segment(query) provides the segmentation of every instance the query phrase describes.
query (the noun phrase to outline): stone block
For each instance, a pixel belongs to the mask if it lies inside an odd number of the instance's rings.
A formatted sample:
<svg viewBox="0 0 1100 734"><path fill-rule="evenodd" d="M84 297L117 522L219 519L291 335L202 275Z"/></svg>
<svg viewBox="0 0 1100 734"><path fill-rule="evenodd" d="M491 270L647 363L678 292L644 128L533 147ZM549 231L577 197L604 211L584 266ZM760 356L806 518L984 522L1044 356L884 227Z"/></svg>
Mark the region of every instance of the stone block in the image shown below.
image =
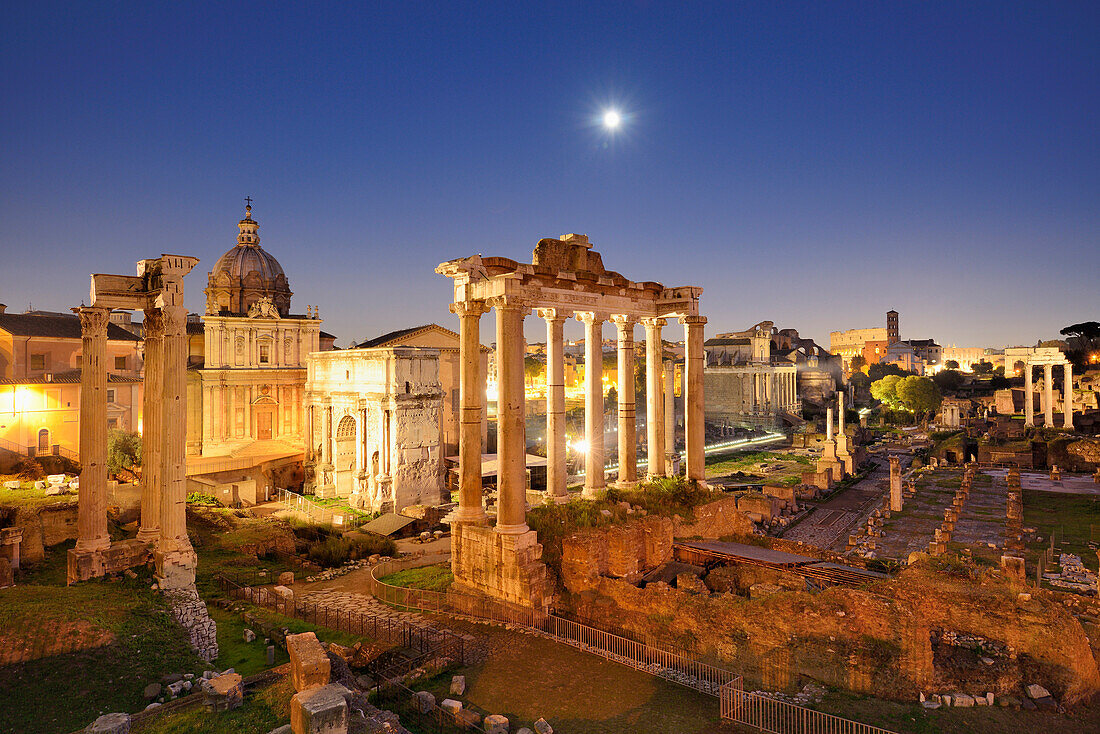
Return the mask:
<svg viewBox="0 0 1100 734"><path fill-rule="evenodd" d="M275 645L268 645L266 649L266 664L270 666L274 665L275 661Z"/></svg>
<svg viewBox="0 0 1100 734"><path fill-rule="evenodd" d="M8 489L15 490L19 490L21 487L21 481L17 480L4 481L4 487Z"/></svg>
<svg viewBox="0 0 1100 734"><path fill-rule="evenodd" d="M485 717L483 723L483 728L486 734L509 734L509 721L507 717L499 714L493 714Z"/></svg>
<svg viewBox="0 0 1100 734"><path fill-rule="evenodd" d="M210 711L227 711L239 707L243 702L243 692L242 677L233 671L201 682L201 688L203 695L203 703ZM184 681L180 683L187 683L190 687L190 681Z"/></svg>
<svg viewBox="0 0 1100 734"><path fill-rule="evenodd" d="M553 734L554 730L548 722L543 718L539 718L534 724L534 728L537 734Z"/></svg>
<svg viewBox="0 0 1100 734"><path fill-rule="evenodd" d="M295 580L294 574L291 570L280 574L278 578L278 584L282 586L290 586L294 584Z"/></svg>
<svg viewBox="0 0 1100 734"><path fill-rule="evenodd" d="M435 709L436 701L435 696L431 693L427 691L418 691L413 696L413 703L419 713L424 714L429 713Z"/></svg>
<svg viewBox="0 0 1100 734"><path fill-rule="evenodd" d="M154 682L147 685L143 691L143 698L146 700L152 700L157 698L161 694L162 688L161 684Z"/></svg>
<svg viewBox="0 0 1100 734"><path fill-rule="evenodd" d="M272 590L277 596L286 601L292 601L294 597L294 593L293 590L286 586L282 585L277 585Z"/></svg>
<svg viewBox="0 0 1100 734"><path fill-rule="evenodd" d="M464 728L473 729L479 727L482 722L480 714L470 709L463 709L456 714L455 718L458 724Z"/></svg>
<svg viewBox="0 0 1100 734"><path fill-rule="evenodd" d="M291 675L295 690L300 692L308 688L328 685L330 681L331 663L321 644L313 631L287 636L286 643L291 662Z"/></svg>
<svg viewBox="0 0 1100 734"><path fill-rule="evenodd" d="M0 557L0 589L6 588L14 585L14 573L10 561L5 557Z"/></svg>
<svg viewBox="0 0 1100 734"><path fill-rule="evenodd" d="M253 642L256 638L256 634L250 629L243 629L243 638L244 642L249 643Z"/></svg>
<svg viewBox="0 0 1100 734"><path fill-rule="evenodd" d="M129 714L123 713L109 713L98 717L93 723L88 726L84 731L88 734L128 734L130 730L131 718Z"/></svg>
<svg viewBox="0 0 1100 734"><path fill-rule="evenodd" d="M1026 687L1026 694L1032 699L1037 699L1049 697L1051 696L1050 692L1042 686L1038 684L1031 684Z"/></svg>
<svg viewBox="0 0 1100 734"><path fill-rule="evenodd" d="M449 690L451 695L461 696L464 695L466 688L466 683L464 675L453 675Z"/></svg>
<svg viewBox="0 0 1100 734"><path fill-rule="evenodd" d="M1000 561L1002 571L1010 581L1017 583L1024 583L1026 580L1026 572L1024 559L1020 557L1011 555L1002 555Z"/></svg>
<svg viewBox="0 0 1100 734"><path fill-rule="evenodd" d="M348 709L345 696L350 692L343 686L338 684L329 684L301 690L292 697L290 707L292 731L296 734L346 734L348 727Z"/></svg>
<svg viewBox="0 0 1100 734"><path fill-rule="evenodd" d="M452 699L444 699L440 704L440 708L445 712L453 716L457 715L458 712L462 710L462 702Z"/></svg>

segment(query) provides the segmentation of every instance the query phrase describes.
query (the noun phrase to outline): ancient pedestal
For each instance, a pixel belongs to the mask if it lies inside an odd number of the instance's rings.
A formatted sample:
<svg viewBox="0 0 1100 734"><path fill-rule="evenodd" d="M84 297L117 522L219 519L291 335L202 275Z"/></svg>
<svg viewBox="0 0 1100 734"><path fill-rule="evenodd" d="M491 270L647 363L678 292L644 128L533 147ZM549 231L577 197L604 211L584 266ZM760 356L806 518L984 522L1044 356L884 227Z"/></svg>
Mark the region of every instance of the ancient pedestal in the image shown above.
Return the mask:
<svg viewBox="0 0 1100 734"><path fill-rule="evenodd" d="M550 606L552 591L545 564L541 561L542 545L538 543L535 531L528 531L522 534L501 534L488 527L457 523L452 532L452 568L457 586L466 588L515 604L544 611Z"/></svg>
<svg viewBox="0 0 1100 734"><path fill-rule="evenodd" d="M900 460L896 457L889 457L890 475L889 481L890 501L890 507L891 511L898 512L902 511L904 502L900 466Z"/></svg>

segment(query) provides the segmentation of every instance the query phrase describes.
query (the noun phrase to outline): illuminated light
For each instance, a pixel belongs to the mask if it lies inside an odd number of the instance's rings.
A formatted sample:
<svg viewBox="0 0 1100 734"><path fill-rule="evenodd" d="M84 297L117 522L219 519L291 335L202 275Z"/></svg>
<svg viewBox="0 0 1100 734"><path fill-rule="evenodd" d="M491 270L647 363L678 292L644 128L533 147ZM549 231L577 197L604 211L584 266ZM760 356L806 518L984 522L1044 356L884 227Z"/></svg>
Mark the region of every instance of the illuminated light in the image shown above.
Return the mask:
<svg viewBox="0 0 1100 734"><path fill-rule="evenodd" d="M615 130L620 127L622 120L620 113L617 110L612 109L605 111L602 118L604 127L610 130Z"/></svg>
<svg viewBox="0 0 1100 734"><path fill-rule="evenodd" d="M587 451L588 445L587 441L582 439L571 444L571 448L576 451L580 453L584 453Z"/></svg>

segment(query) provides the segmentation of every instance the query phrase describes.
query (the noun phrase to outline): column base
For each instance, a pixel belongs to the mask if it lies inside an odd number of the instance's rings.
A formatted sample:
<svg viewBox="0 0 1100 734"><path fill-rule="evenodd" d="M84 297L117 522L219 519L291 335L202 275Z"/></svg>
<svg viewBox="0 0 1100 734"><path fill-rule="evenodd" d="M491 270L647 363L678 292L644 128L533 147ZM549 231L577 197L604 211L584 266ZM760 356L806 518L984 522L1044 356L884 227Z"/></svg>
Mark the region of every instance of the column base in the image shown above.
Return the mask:
<svg viewBox="0 0 1100 734"><path fill-rule="evenodd" d="M155 576L160 590L171 590L193 588L195 584L195 570L197 566L197 556L193 550L181 550L157 551L154 555L156 567Z"/></svg>
<svg viewBox="0 0 1100 734"><path fill-rule="evenodd" d="M606 486L594 487L583 487L581 495L582 499L586 499L593 500L598 499L605 494L607 487Z"/></svg>
<svg viewBox="0 0 1100 734"><path fill-rule="evenodd" d="M79 552L92 552L101 551L110 548L111 544L109 536L90 539L78 539L75 546L75 550Z"/></svg>
<svg viewBox="0 0 1100 734"><path fill-rule="evenodd" d="M502 534L492 528L458 524L453 530L451 563L457 589L466 588L507 602L546 612L552 601L553 587L547 576L547 568L541 560L542 548L534 531L527 531L520 534Z"/></svg>
<svg viewBox="0 0 1100 734"><path fill-rule="evenodd" d="M618 490L629 491L636 489L639 483L637 480L618 480L610 485Z"/></svg>
<svg viewBox="0 0 1100 734"><path fill-rule="evenodd" d="M546 494L545 504L550 504L559 505L568 504L572 499L570 495L567 493L563 495Z"/></svg>
<svg viewBox="0 0 1100 734"><path fill-rule="evenodd" d="M158 542L160 535L160 530L158 526L153 528L141 528L137 533L135 539L141 542L150 543L154 543Z"/></svg>
<svg viewBox="0 0 1100 734"><path fill-rule="evenodd" d="M459 507L455 512L452 522L473 525L484 526L488 524L488 516L483 508L467 508Z"/></svg>
<svg viewBox="0 0 1100 734"><path fill-rule="evenodd" d="M494 532L501 535L521 535L530 531L529 526L525 523L509 525L504 525L498 522L493 528Z"/></svg>

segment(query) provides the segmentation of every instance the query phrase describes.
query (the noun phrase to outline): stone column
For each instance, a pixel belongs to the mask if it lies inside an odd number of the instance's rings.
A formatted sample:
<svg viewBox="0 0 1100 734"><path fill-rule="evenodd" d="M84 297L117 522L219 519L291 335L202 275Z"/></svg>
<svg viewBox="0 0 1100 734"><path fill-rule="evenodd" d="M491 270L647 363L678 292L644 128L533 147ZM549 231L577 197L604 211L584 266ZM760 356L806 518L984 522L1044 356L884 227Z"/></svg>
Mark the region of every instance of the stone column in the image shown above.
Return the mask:
<svg viewBox="0 0 1100 734"><path fill-rule="evenodd" d="M162 481L164 488L161 507L161 535L156 554L157 576L162 589L193 586L196 557L186 531L186 488L185 465L186 399L186 368L188 353L186 330L186 307L173 304L162 308L164 329L163 348L163 393L161 409L163 417Z"/></svg>
<svg viewBox="0 0 1100 734"><path fill-rule="evenodd" d="M539 315L546 321L547 333L546 409L547 413L546 449L547 455L547 500L557 503L568 502L567 481L565 423L564 356L563 328L566 317L558 308L539 309Z"/></svg>
<svg viewBox="0 0 1100 734"><path fill-rule="evenodd" d="M323 464L328 465L332 463L332 428L333 418L331 405L327 405L323 406L324 413L323 418L322 441L322 455L321 459Z"/></svg>
<svg viewBox="0 0 1100 734"><path fill-rule="evenodd" d="M483 449L481 428L484 412L486 381L480 370L481 361L479 319L489 309L483 301L470 301L452 304L451 311L460 317L460 422L459 449L459 507L454 520L464 523L487 524L487 518L482 501L482 465L481 458Z"/></svg>
<svg viewBox="0 0 1100 734"><path fill-rule="evenodd" d="M704 346L704 325L708 322L704 316L692 315L680 319L685 325L685 367L683 383L685 423L686 475L688 480L700 486L706 486L705 477L705 455L704 396L703 392L705 359Z"/></svg>
<svg viewBox="0 0 1100 734"><path fill-rule="evenodd" d="M826 441L833 441L833 409L828 406L826 413Z"/></svg>
<svg viewBox="0 0 1100 734"><path fill-rule="evenodd" d="M1044 424L1045 428L1053 427L1053 380L1052 371L1053 365L1047 363L1044 367L1044 374L1045 380L1043 396Z"/></svg>
<svg viewBox="0 0 1100 734"><path fill-rule="evenodd" d="M164 490L161 472L162 453L164 444L162 400L163 392L163 346L164 326L161 311L155 308L144 310L144 325L145 367L143 405L141 517L137 539L146 542L156 542L160 536L161 503Z"/></svg>
<svg viewBox="0 0 1100 734"><path fill-rule="evenodd" d="M890 508L892 512L898 512L902 511L904 502L902 490L902 484L899 458L892 455L889 459L889 490L890 494L889 498Z"/></svg>
<svg viewBox="0 0 1100 734"><path fill-rule="evenodd" d="M585 324L585 438L587 445L585 456L585 479L582 497L593 500L606 487L605 474L604 397L602 387L603 360L602 343L602 332L603 316L592 312L578 312L577 318Z"/></svg>
<svg viewBox="0 0 1100 734"><path fill-rule="evenodd" d="M307 404L304 409L305 429L304 437L305 459L308 462L313 461L315 448L314 440L313 419L313 404Z"/></svg>
<svg viewBox="0 0 1100 734"><path fill-rule="evenodd" d="M664 395L663 399L664 419L664 437L666 462L665 469L667 476L673 476L674 464L673 458L676 452L675 445L675 397L674 392L675 362L670 361L663 365L664 375Z"/></svg>
<svg viewBox="0 0 1100 734"><path fill-rule="evenodd" d="M1024 404L1025 427L1034 426L1034 400L1033 383L1032 366L1030 362L1026 360L1024 370L1025 379Z"/></svg>
<svg viewBox="0 0 1100 734"><path fill-rule="evenodd" d="M253 431L253 418L252 403L254 398L252 386L244 386L243 391L244 419L243 438L248 439L255 439L256 437Z"/></svg>
<svg viewBox="0 0 1100 734"><path fill-rule="evenodd" d="M107 412L106 387L107 383L106 338L110 309L94 307L83 307L78 310L82 331L82 343L80 425L79 441L81 468L78 498L78 528L77 551L93 551L107 548L111 545L107 527Z"/></svg>
<svg viewBox="0 0 1100 734"><path fill-rule="evenodd" d="M845 435L845 415L846 411L845 400L845 394L842 390L838 395L838 435Z"/></svg>
<svg viewBox="0 0 1100 734"><path fill-rule="evenodd" d="M668 322L663 318L648 318L642 320L646 335L646 381L647 417L647 444L648 462L647 479L665 476L665 462L662 389L663 347L661 337L661 328Z"/></svg>
<svg viewBox="0 0 1100 734"><path fill-rule="evenodd" d="M525 519L526 507L526 451L525 430L524 347L523 322L529 306L513 297L500 297L493 300L497 318L496 327L498 402L498 478L498 514L495 529L497 533L510 535L526 533L529 529Z"/></svg>
<svg viewBox="0 0 1100 734"><path fill-rule="evenodd" d="M1073 385L1072 364L1067 361L1064 365L1063 390L1063 398L1064 412L1063 427L1068 430L1073 430Z"/></svg>
<svg viewBox="0 0 1100 734"><path fill-rule="evenodd" d="M225 385L223 388L227 401L228 408L227 413L227 425L225 433L227 439L231 440L236 438L236 421L237 399L237 387L234 385Z"/></svg>
<svg viewBox="0 0 1100 734"><path fill-rule="evenodd" d="M635 321L628 316L616 315L611 317L617 329L618 405L618 459L619 467L617 487L624 489L633 488L637 483L636 425L634 379L635 360L634 333Z"/></svg>

